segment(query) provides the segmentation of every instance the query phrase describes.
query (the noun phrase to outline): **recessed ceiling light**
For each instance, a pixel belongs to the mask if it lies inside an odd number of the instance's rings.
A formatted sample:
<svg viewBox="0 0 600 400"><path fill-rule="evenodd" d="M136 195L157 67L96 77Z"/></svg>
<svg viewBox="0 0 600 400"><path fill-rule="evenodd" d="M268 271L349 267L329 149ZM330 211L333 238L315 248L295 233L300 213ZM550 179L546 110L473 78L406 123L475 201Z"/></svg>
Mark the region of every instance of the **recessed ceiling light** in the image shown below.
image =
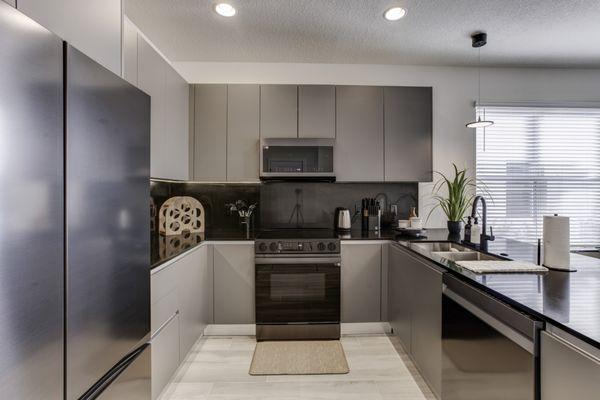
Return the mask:
<svg viewBox="0 0 600 400"><path fill-rule="evenodd" d="M227 17L231 17L235 15L236 14L236 10L232 5L225 3L217 3L214 8L217 13L222 16Z"/></svg>
<svg viewBox="0 0 600 400"><path fill-rule="evenodd" d="M384 14L384 18L390 21L396 21L402 18L406 15L407 11L404 8L400 7L393 7L387 10L386 10Z"/></svg>

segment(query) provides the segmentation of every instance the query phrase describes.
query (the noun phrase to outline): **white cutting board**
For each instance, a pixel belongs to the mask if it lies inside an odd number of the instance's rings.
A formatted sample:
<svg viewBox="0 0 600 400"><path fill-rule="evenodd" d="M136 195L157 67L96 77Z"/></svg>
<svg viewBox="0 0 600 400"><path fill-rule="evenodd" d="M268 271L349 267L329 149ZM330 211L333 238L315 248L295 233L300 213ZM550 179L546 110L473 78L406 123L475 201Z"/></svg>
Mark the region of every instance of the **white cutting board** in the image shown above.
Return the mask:
<svg viewBox="0 0 600 400"><path fill-rule="evenodd" d="M536 272L545 272L549 270L545 267L527 262L519 261L487 260L483 260L481 261L456 261L455 263L460 266L473 272L482 274L485 273L513 273Z"/></svg>

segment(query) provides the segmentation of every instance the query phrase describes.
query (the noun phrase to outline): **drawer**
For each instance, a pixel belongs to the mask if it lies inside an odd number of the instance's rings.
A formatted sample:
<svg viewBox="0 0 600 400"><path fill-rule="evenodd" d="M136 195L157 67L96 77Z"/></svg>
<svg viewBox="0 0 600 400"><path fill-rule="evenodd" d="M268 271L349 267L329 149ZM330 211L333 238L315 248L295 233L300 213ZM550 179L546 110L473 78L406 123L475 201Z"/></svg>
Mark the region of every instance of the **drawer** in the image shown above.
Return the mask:
<svg viewBox="0 0 600 400"><path fill-rule="evenodd" d="M161 326L179 310L179 298L177 289L173 289L155 302L152 303L151 308L151 331L153 336Z"/></svg>
<svg viewBox="0 0 600 400"><path fill-rule="evenodd" d="M176 290L177 284L177 261L176 261L156 273L151 275L151 303L153 304L173 291Z"/></svg>
<svg viewBox="0 0 600 400"><path fill-rule="evenodd" d="M175 315L175 317L166 325L163 328L151 341L151 347L152 361L151 365L152 375L152 400L157 399L164 388L168 383L180 364L179 349L179 315Z"/></svg>

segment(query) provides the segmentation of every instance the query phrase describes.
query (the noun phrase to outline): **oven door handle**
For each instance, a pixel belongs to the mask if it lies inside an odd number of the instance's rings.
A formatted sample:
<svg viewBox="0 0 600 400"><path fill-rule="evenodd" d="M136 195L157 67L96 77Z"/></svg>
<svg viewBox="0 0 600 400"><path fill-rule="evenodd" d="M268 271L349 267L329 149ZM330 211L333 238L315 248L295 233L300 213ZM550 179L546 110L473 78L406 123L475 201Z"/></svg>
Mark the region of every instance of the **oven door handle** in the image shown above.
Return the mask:
<svg viewBox="0 0 600 400"><path fill-rule="evenodd" d="M254 259L256 265L281 265L283 264L288 265L293 264L297 265L306 264L316 264L323 265L325 264L330 265L332 264L337 267L341 266L341 257L307 257L297 258L275 257L258 257Z"/></svg>

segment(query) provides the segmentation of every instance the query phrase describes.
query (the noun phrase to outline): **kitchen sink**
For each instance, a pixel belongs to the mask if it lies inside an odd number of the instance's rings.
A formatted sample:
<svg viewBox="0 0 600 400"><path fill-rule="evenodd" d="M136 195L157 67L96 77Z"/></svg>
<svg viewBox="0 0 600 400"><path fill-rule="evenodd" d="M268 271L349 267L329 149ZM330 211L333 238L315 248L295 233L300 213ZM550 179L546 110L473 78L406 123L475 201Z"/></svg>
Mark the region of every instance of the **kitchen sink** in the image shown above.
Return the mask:
<svg viewBox="0 0 600 400"><path fill-rule="evenodd" d="M429 253L435 259L443 258L450 261L469 261L492 260L502 260L502 258L477 251L467 247L450 242L415 242L410 243L410 247L422 253Z"/></svg>

